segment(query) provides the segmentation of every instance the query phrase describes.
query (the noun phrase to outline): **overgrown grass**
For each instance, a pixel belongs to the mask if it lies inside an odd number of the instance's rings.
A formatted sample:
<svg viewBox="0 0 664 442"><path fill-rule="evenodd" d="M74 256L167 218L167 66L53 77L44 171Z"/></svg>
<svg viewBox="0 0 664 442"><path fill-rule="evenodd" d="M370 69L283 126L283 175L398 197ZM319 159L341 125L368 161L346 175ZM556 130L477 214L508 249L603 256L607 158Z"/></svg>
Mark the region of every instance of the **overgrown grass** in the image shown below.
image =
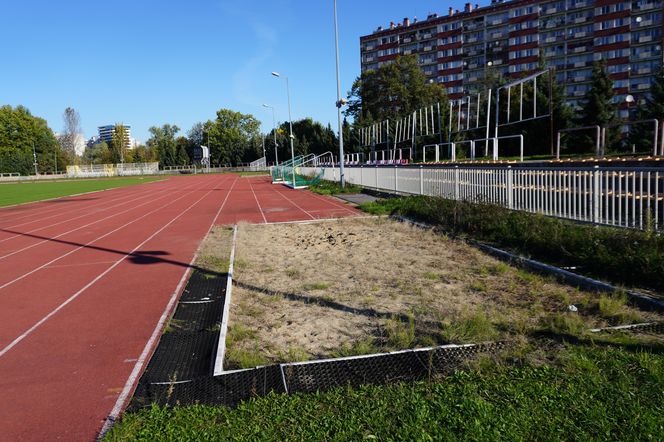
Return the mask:
<svg viewBox="0 0 664 442"><path fill-rule="evenodd" d="M311 186L309 188L312 192L323 195L350 194L362 193L362 188L358 186L352 185L347 183L343 189L338 183L324 180L321 180L319 183Z"/></svg>
<svg viewBox="0 0 664 442"><path fill-rule="evenodd" d="M383 386L368 386L357 389L342 388L318 394L276 395L250 400L231 410L225 407L195 406L184 408L153 408L125 416L106 437L107 441L252 440L520 440L661 440L664 430L664 354L634 353L622 349L581 347L569 349L556 363L520 366L489 363L474 371L459 371L441 381Z"/></svg>
<svg viewBox="0 0 664 442"><path fill-rule="evenodd" d="M660 290L664 287L664 237L653 232L585 225L541 215L509 210L498 206L454 201L429 197L416 196L403 198L394 198L361 205L362 210L375 214L398 214L435 224L451 234L466 236L512 250L539 260L561 266L576 266L583 273L621 284Z"/></svg>
<svg viewBox="0 0 664 442"><path fill-rule="evenodd" d="M5 184L0 184L0 207L5 206L37 201L57 198L77 194L129 186L146 183L163 179L159 177L135 177L131 178L116 178L54 181L34 182L28 182Z"/></svg>

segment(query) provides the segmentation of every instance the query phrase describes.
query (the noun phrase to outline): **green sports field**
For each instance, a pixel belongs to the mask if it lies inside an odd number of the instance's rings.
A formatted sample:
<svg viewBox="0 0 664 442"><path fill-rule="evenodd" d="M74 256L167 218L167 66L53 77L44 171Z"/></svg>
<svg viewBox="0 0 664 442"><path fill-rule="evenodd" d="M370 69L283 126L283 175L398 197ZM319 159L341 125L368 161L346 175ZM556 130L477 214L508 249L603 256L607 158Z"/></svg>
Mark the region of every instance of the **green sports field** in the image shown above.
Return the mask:
<svg viewBox="0 0 664 442"><path fill-rule="evenodd" d="M130 178L116 178L81 180L73 180L42 182L29 182L0 184L0 207L50 199L89 192L129 186L150 182L162 179L158 177L134 177Z"/></svg>

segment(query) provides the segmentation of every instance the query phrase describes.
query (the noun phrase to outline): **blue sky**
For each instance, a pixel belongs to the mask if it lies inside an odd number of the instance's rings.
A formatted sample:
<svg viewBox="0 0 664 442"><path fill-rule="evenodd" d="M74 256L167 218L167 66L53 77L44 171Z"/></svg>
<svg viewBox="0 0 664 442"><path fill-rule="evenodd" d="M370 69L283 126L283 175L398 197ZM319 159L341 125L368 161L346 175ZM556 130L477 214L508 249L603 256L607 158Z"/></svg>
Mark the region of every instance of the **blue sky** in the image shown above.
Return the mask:
<svg viewBox="0 0 664 442"><path fill-rule="evenodd" d="M97 126L119 122L131 125L133 136L144 142L149 136L148 127L168 123L179 125L183 134L196 122L213 118L217 109L227 108L254 115L261 120L266 131L272 127L272 113L260 105L267 103L275 106L278 121L288 120L285 82L270 75L270 71L278 71L290 78L293 120L310 117L336 128L336 91L332 0L192 0L188 1L118 0L111 2L72 0L53 1L24 0L3 2L0 18L0 104L25 105L35 115L45 118L55 132L62 130L62 112L68 105L78 110L86 138L95 135ZM449 6L462 7L463 1L444 2L429 0L338 0L342 83L344 95L359 74L359 37L382 25L408 17L424 18L431 12L444 13Z"/></svg>

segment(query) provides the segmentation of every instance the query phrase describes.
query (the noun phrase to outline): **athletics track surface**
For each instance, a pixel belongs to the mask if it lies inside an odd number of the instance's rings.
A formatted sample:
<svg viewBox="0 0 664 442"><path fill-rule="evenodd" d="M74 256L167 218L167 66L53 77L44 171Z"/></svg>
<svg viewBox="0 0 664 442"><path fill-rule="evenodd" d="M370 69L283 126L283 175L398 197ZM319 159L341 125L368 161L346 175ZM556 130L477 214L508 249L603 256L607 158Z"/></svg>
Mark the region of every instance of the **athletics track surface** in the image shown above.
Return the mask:
<svg viewBox="0 0 664 442"><path fill-rule="evenodd" d="M307 220L357 215L356 210L336 200L270 183L267 177L242 178L236 175L211 175L180 177L129 187L0 209L0 441L29 440L94 440L111 411L125 405L161 333L160 324L168 317L178 298L199 245L213 225L233 224L239 221L264 223Z"/></svg>

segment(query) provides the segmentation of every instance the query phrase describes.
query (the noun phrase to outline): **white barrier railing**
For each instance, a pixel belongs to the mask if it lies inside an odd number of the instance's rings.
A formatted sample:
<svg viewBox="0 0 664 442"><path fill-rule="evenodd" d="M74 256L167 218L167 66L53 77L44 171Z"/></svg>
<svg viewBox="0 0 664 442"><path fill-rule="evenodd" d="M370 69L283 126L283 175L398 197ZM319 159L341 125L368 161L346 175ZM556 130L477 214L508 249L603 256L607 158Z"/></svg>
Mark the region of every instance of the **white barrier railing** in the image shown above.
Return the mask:
<svg viewBox="0 0 664 442"><path fill-rule="evenodd" d="M585 167L579 168L465 167L461 166L439 167L349 167L344 172L348 183L383 191L406 194L428 195L450 199L483 202L501 205L508 208L563 218L608 225L644 229L662 229L664 225L664 170L656 168L615 168ZM339 181L339 168L324 168L323 180Z"/></svg>

